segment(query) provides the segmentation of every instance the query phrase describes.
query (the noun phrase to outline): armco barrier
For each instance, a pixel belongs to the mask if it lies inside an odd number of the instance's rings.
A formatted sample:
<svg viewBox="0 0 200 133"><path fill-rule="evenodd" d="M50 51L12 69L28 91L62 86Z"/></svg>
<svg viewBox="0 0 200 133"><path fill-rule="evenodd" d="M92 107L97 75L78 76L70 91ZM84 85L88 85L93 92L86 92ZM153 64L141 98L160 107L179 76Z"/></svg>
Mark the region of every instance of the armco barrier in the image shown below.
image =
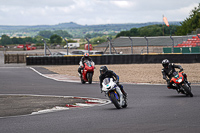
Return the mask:
<svg viewBox="0 0 200 133"><path fill-rule="evenodd" d="M109 55L95 56L91 56L92 60L97 64L101 65L102 64L124 64L143 63L161 63L163 59L168 59L172 62L177 63L200 63L200 54L159 54L153 55L147 54L145 55ZM28 56L30 57L26 57L26 65L78 65L81 58L81 56Z"/></svg>

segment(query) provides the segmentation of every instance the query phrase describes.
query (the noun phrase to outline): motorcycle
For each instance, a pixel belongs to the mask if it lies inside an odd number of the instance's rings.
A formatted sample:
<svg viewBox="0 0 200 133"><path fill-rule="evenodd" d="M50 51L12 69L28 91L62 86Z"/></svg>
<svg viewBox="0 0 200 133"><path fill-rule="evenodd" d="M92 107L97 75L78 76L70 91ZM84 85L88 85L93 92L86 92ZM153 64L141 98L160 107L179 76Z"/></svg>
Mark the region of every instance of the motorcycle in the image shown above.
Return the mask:
<svg viewBox="0 0 200 133"><path fill-rule="evenodd" d="M88 61L84 61L84 64L85 66L83 70L81 70L81 75L82 73L81 79L81 83L84 84L86 83L84 82L89 82L90 85L92 83L92 79L94 72L94 67L95 69L94 65L94 62L90 61L86 60Z"/></svg>
<svg viewBox="0 0 200 133"><path fill-rule="evenodd" d="M119 87L113 80L113 78L105 78L102 83L102 91L106 94L104 95L109 97L109 98L115 106L117 109L126 108L127 106L127 100L126 96L124 96Z"/></svg>
<svg viewBox="0 0 200 133"><path fill-rule="evenodd" d="M191 91L191 87L188 83L184 76L183 77L183 72L179 72L178 74L178 72L174 72L173 75L175 75L171 78L170 82L174 83L172 85L178 88L176 89L179 89L179 92L186 95L186 96L190 95L188 96L193 97L193 95Z"/></svg>

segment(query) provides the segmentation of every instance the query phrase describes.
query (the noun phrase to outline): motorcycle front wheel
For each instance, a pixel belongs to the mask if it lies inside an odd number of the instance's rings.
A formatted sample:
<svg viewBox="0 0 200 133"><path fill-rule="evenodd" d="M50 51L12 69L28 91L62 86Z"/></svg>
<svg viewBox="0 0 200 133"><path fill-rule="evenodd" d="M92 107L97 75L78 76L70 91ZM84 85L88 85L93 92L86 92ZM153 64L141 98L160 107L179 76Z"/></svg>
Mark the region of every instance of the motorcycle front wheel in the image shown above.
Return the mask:
<svg viewBox="0 0 200 133"><path fill-rule="evenodd" d="M186 95L190 95L188 96L193 97L193 95L191 91L191 87L187 86L189 85L185 83L185 84L182 85L182 86L184 89L186 93Z"/></svg>
<svg viewBox="0 0 200 133"><path fill-rule="evenodd" d="M128 107L127 106L127 100L128 99L124 98L124 103L125 101L124 105L121 106L124 108Z"/></svg>
<svg viewBox="0 0 200 133"><path fill-rule="evenodd" d="M90 85L92 82L92 78L93 74L91 73L87 73L87 78Z"/></svg>
<svg viewBox="0 0 200 133"><path fill-rule="evenodd" d="M117 99L114 93L110 93L110 98L112 102L115 106L117 109L121 109L122 107L120 105L120 100Z"/></svg>

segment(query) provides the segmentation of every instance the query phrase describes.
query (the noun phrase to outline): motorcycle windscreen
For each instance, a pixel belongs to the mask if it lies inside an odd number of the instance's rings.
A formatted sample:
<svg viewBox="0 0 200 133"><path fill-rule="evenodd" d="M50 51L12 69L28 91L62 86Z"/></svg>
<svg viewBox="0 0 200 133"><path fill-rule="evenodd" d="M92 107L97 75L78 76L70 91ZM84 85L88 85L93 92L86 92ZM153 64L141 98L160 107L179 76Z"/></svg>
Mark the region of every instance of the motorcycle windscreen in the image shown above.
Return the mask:
<svg viewBox="0 0 200 133"><path fill-rule="evenodd" d="M178 72L176 71L174 72L173 73L174 78L177 74L178 76Z"/></svg>
<svg viewBox="0 0 200 133"><path fill-rule="evenodd" d="M93 64L89 61L86 62L87 66L91 67L92 65Z"/></svg>
<svg viewBox="0 0 200 133"><path fill-rule="evenodd" d="M110 78L105 78L103 81L104 84L106 85L110 83Z"/></svg>

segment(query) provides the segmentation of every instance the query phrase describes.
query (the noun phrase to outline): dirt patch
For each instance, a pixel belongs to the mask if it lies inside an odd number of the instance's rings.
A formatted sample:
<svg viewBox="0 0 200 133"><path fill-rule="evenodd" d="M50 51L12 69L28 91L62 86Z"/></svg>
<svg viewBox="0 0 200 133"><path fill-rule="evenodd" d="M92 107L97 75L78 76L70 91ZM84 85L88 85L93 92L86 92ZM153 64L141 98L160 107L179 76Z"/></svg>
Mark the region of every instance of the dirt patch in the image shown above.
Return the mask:
<svg viewBox="0 0 200 133"><path fill-rule="evenodd" d="M120 82L139 83L147 83L156 84L154 83L162 84L166 84L166 83L162 78L161 69L162 71L162 65L160 64L120 64L116 65L105 65L109 68L107 69L113 70L118 76L119 74ZM188 76L188 81L190 81L192 83L200 83L200 71L199 66L200 68L200 63L186 64L180 64L176 63L177 65L181 65L183 67L184 71ZM78 77L78 73L77 71L79 66L77 65L67 65L63 66L52 66L44 67L49 70L60 74L65 74L67 75L74 76ZM93 81L99 81L99 74L100 76L99 69L101 65L97 65L94 67L96 67L93 78Z"/></svg>

